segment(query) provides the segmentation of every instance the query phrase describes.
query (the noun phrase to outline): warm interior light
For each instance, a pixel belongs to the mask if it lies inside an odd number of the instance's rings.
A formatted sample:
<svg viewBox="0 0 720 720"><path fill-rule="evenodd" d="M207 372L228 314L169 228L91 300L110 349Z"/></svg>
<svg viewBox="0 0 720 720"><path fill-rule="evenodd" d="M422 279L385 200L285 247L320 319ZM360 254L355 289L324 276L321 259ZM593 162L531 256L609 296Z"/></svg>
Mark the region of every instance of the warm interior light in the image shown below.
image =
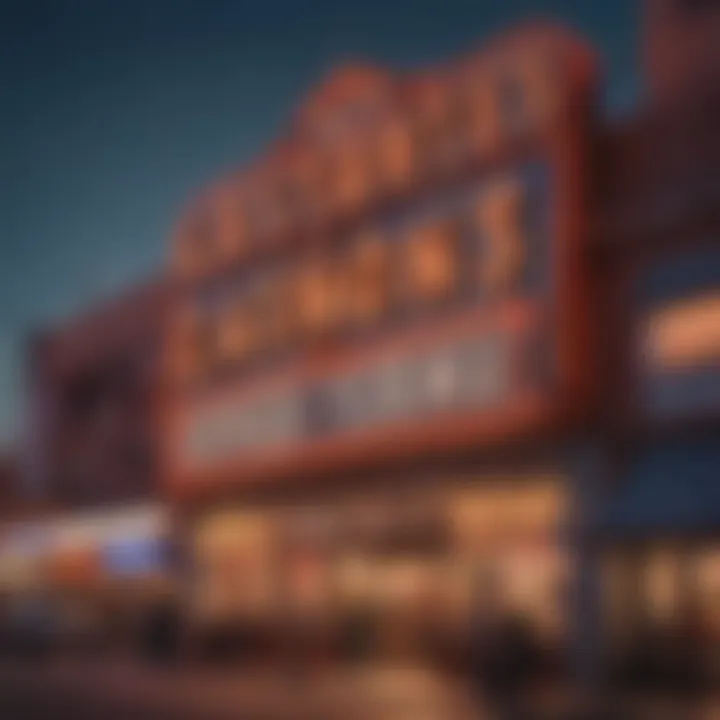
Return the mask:
<svg viewBox="0 0 720 720"><path fill-rule="evenodd" d="M720 291L705 295L675 302L654 313L648 320L645 335L645 345L646 357L651 364L663 368L677 368L698 365L713 359L720 359Z"/></svg>

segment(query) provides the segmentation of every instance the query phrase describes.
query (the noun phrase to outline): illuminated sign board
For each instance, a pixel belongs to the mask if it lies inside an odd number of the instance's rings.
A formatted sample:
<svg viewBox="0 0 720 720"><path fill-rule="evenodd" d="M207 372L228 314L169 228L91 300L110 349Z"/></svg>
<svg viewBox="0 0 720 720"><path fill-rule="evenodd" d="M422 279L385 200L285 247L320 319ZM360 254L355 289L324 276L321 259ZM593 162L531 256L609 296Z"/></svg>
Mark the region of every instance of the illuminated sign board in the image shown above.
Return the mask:
<svg viewBox="0 0 720 720"><path fill-rule="evenodd" d="M584 46L561 32L540 30L507 37L490 49L423 73L398 75L363 67L340 69L321 85L302 106L287 137L281 138L261 160L238 176L225 180L194 205L173 242L174 267L181 278L195 279L214 274L231 263L268 255L301 235L311 239L340 219L363 214L380 203L412 194L429 183L442 182L481 163L496 162L511 147L545 140L582 99L576 87L589 84L592 60Z"/></svg>
<svg viewBox="0 0 720 720"><path fill-rule="evenodd" d="M254 402L222 405L197 414L188 425L188 432L183 447L190 463L204 463L237 451L265 445L299 440L389 422L401 422L420 414L480 407L489 408L507 398L511 390L512 346L499 336L463 341L427 352L379 363L361 371L328 379L294 392L270 394Z"/></svg>
<svg viewBox="0 0 720 720"><path fill-rule="evenodd" d="M252 367L302 349L305 343L335 335L349 344L389 329L397 330L474 303L493 302L517 293L541 289L533 286L544 279L536 275L547 271L548 196L550 179L547 169L538 165L500 173L496 177L473 181L420 200L341 236L336 246L305 261L254 273L250 278L214 284L195 293L177 331L182 345L175 349L179 360L185 360L181 379L191 383L227 370Z"/></svg>
<svg viewBox="0 0 720 720"><path fill-rule="evenodd" d="M706 364L720 361L720 289L712 292L674 302L654 313L649 320L646 332L646 357L651 366L669 371L702 366Z"/></svg>
<svg viewBox="0 0 720 720"><path fill-rule="evenodd" d="M237 452L342 433L346 431L403 422L420 416L499 407L529 378L518 372L527 339L542 324L550 279L548 205L553 182L543 165L530 165L513 174L504 173L498 181L474 182L471 187L453 191L449 197L433 196L436 207L413 209L406 215L386 219L385 248L403 251L404 236L425 238L424 230L445 223L458 227L457 243L446 250L447 264L457 269L452 284L446 284L440 297L424 302L412 283L413 261L405 258L397 265L412 277L404 286L413 300L399 305L386 319L378 317L370 327L346 327L343 339L346 347L360 349L371 341L376 345L427 327L429 321L446 328L461 316L470 313L463 331L405 347L394 348L355 367L327 373L310 381L260 393L236 402L221 390L219 403L211 402L189 416L178 446L190 467L199 467ZM492 236L474 224L478 214L484 217L487 198L510 197L518 198L512 202L512 240L519 244L510 257L503 245L503 261L493 259ZM244 299L245 288L241 286L233 292L224 291L221 301L231 307ZM342 296L335 293L326 302L339 319ZM505 269L504 284L500 285L500 262L512 262L512 273ZM482 312L491 307L491 323L471 313ZM212 296L215 311L220 303Z"/></svg>
<svg viewBox="0 0 720 720"><path fill-rule="evenodd" d="M646 271L638 286L641 313L638 335L638 371L643 407L653 413L672 415L711 411L720 409L720 251L685 250L681 256L657 263Z"/></svg>
<svg viewBox="0 0 720 720"><path fill-rule="evenodd" d="M104 571L112 576L130 577L161 572L167 568L169 555L167 541L161 538L141 538L129 537L120 541L115 541L106 545L102 548L100 562Z"/></svg>
<svg viewBox="0 0 720 720"><path fill-rule="evenodd" d="M399 79L380 73L339 73L303 105L290 139L234 184L225 183L192 210L174 245L181 292L169 333L167 363L171 399L167 416L167 465L172 476L197 477L230 462L239 465L262 458L292 464L292 453L326 447L335 440L357 439L359 449L371 435L441 423L448 433L458 419L478 433L480 415L499 420L505 412L538 407L576 382L581 361L576 330L584 300L578 290L584 205L584 150L594 76L592 59L581 45L566 35L541 31L516 37L488 52L435 72Z"/></svg>

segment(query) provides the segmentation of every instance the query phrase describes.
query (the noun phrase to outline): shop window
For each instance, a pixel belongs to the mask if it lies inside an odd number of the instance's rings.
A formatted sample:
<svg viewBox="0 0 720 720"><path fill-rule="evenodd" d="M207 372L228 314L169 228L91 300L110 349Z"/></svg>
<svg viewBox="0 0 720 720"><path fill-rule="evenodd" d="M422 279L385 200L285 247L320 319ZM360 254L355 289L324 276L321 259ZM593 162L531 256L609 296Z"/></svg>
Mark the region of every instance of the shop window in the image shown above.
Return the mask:
<svg viewBox="0 0 720 720"><path fill-rule="evenodd" d="M465 604L461 595L457 600L460 609L478 612L486 603L489 611L502 614L520 614L530 621L541 636L552 642L557 641L567 630L565 600L569 577L569 556L555 537L556 526L549 527L549 536L543 543L528 533L528 528L520 528L513 522L514 506L525 501L525 491L518 490L504 492L498 488L477 491L474 497L466 495L459 504L453 506L454 529L457 541L456 556L466 569Z"/></svg>
<svg viewBox="0 0 720 720"><path fill-rule="evenodd" d="M482 193L475 208L475 222L481 245L479 276L480 285L483 290L492 294L502 293L513 289L522 277L526 256L526 241L524 223L525 199L522 185L516 181L507 181L494 184Z"/></svg>
<svg viewBox="0 0 720 720"><path fill-rule="evenodd" d="M650 558L645 568L643 585L646 608L651 620L662 624L673 623L678 620L680 605L680 587L679 558L671 552L656 551Z"/></svg>
<svg viewBox="0 0 720 720"><path fill-rule="evenodd" d="M708 641L717 643L720 639L720 549L716 544L712 544L707 547L699 550L696 560L698 603L697 611L700 615L699 620L708 632Z"/></svg>
<svg viewBox="0 0 720 720"><path fill-rule="evenodd" d="M204 574L204 583L219 609L252 612L260 610L267 602L270 589L270 566L271 539L268 525L250 515L228 512L208 519L198 528L195 543L198 563Z"/></svg>
<svg viewBox="0 0 720 720"><path fill-rule="evenodd" d="M503 569L503 588L508 611L522 615L532 622L536 629L545 637L556 637L564 632L562 589L566 586L568 578L562 555L556 546L545 547L530 545L509 551L502 560Z"/></svg>
<svg viewBox="0 0 720 720"><path fill-rule="evenodd" d="M367 604L372 599L373 579L369 559L361 554L350 554L339 560L337 572L337 588L343 602L351 606Z"/></svg>
<svg viewBox="0 0 720 720"><path fill-rule="evenodd" d="M601 569L602 591L601 595L602 607L602 627L609 637L610 643L608 650L612 653L623 652L626 648L632 634L635 607L632 603L638 599L634 597L634 588L635 578L632 565L627 556L620 552L615 552L604 558Z"/></svg>
<svg viewBox="0 0 720 720"><path fill-rule="evenodd" d="M449 297L457 288L459 280L458 239L456 229L451 223L440 223L435 225L424 227L413 232L404 249L407 294L412 298L418 300L436 300Z"/></svg>
<svg viewBox="0 0 720 720"><path fill-rule="evenodd" d="M465 623L475 609L474 604L477 599L474 580L475 564L453 554L443 567L442 580L442 591L439 599L448 621L449 629L459 630L464 629Z"/></svg>

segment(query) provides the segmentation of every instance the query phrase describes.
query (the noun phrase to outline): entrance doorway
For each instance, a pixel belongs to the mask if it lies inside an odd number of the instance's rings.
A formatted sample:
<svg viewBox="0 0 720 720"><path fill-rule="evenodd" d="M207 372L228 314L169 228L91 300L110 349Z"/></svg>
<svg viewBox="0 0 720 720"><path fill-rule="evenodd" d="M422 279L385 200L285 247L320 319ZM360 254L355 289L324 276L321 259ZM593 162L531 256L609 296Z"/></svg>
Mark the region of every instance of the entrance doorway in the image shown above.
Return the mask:
<svg viewBox="0 0 720 720"><path fill-rule="evenodd" d="M649 543L615 550L606 560L605 594L606 602L605 622L609 640L608 661L613 677L626 685L682 690L708 686L720 688L720 542Z"/></svg>

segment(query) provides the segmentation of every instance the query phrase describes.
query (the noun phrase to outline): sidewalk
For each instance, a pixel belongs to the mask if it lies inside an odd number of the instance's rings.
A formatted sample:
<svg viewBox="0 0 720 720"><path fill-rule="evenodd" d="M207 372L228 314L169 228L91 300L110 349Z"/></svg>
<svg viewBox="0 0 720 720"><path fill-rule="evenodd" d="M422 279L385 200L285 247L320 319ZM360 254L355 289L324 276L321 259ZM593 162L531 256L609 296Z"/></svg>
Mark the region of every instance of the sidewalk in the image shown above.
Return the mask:
<svg viewBox="0 0 720 720"><path fill-rule="evenodd" d="M324 720L491 720L491 714L473 707L467 687L461 683L428 670L374 666L353 671L341 668L292 676L281 669L259 669L191 667L160 668L126 660L67 660L23 663L0 661L0 685L10 683L27 691L87 698L95 704L122 702L124 707L135 708L149 716L191 718L206 720L255 719ZM708 698L697 706L655 698L635 697L593 714L594 720L720 720L720 698ZM544 712L537 717L558 720L578 717L570 708L570 695L561 689L543 694Z"/></svg>
<svg viewBox="0 0 720 720"><path fill-rule="evenodd" d="M472 710L463 686L424 670L374 667L353 672L341 669L304 674L294 677L280 669L224 669L189 667L159 668L125 660L71 660L65 659L35 663L0 663L0 674L4 681L53 692L81 694L94 701L119 698L126 704L148 711L154 708L166 714L176 711L183 717L197 713L198 717L229 718L234 717L291 718L361 720L370 719L464 720Z"/></svg>

